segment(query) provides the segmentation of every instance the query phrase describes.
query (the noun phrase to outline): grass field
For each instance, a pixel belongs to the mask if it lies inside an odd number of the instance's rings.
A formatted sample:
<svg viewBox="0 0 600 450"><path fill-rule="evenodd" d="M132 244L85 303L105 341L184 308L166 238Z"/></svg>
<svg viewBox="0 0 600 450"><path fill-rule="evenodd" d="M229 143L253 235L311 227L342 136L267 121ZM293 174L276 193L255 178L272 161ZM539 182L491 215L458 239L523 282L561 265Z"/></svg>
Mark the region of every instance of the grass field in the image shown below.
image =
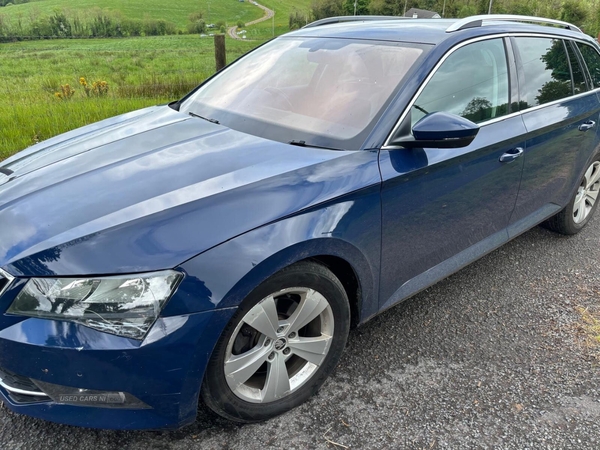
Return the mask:
<svg viewBox="0 0 600 450"><path fill-rule="evenodd" d="M38 0L23 4L0 8L0 15L13 22L20 20L25 24L38 17L52 15L55 10L64 11L69 15L79 14L83 16L98 8L114 12L118 10L125 18L140 19L146 18L163 19L175 23L179 29L185 29L190 14L202 11L207 23L215 22L222 20L234 25L239 20L247 22L260 18L263 14L262 10L248 2L240 2L236 0L175 0L168 2L160 0L102 0L78 0L74 2L70 0ZM286 3L293 3L289 0L282 0Z"/></svg>
<svg viewBox="0 0 600 450"><path fill-rule="evenodd" d="M168 36L115 39L44 40L0 44L0 160L32 144L77 127L121 113L179 98L214 72L214 52L213 39L209 37L201 38L197 35L174 35ZM71 14L83 14L101 5L103 9L118 11L125 17L138 18L167 19L184 30L190 13L202 11L208 24L223 20L233 25L239 20L247 22L263 16L263 11L247 1L243 3L236 0L177 0L170 2L154 0L106 0L101 3L97 0L41 0L23 4L0 8L0 18L25 21L53 13L56 8ZM273 35L273 21L270 20L247 28L248 41L227 40L228 63ZM261 4L275 11L275 34L280 35L288 31L289 14L296 10L305 13L309 11L311 0L261 0ZM89 87L94 81L105 81L108 85L108 94L100 96L88 96L79 81L81 77L86 78ZM57 98L56 93L64 90L74 90L72 97L66 100Z"/></svg>
<svg viewBox="0 0 600 450"><path fill-rule="evenodd" d="M117 39L33 41L0 45L0 145L0 160L38 141L89 123L124 112L176 99L180 97L213 73L215 69L213 40L194 35ZM108 82L109 92L104 97L87 96L78 81L83 76L89 83L100 80ZM260 43L227 40L228 63ZM67 83L76 91L70 100L60 100L54 95Z"/></svg>

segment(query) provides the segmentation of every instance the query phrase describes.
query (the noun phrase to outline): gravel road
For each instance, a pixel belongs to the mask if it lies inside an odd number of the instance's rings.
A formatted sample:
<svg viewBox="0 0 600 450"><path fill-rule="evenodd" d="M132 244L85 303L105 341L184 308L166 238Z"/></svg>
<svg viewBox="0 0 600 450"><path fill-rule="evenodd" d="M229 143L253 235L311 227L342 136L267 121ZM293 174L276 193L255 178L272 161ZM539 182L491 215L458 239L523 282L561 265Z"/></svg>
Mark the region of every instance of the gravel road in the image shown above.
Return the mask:
<svg viewBox="0 0 600 450"><path fill-rule="evenodd" d="M600 305L600 215L580 235L566 239L538 227L455 275L380 316L351 333L347 351L333 377L324 386L318 396L301 407L281 417L262 424L239 426L227 423L202 409L196 424L175 432L111 432L80 429L47 423L0 410L0 446L4 449L213 449L437 449L441 448L554 449L600 449L600 374L598 366L577 325L579 317L575 307Z"/></svg>
<svg viewBox="0 0 600 450"><path fill-rule="evenodd" d="M269 20L274 16L275 12L264 6L257 3L255 3L255 7L256 6L260 8L264 11L264 16L256 20L246 23L245 26L246 27L260 23ZM241 40L245 40L237 34L237 26L233 26L228 29L228 34L232 39Z"/></svg>

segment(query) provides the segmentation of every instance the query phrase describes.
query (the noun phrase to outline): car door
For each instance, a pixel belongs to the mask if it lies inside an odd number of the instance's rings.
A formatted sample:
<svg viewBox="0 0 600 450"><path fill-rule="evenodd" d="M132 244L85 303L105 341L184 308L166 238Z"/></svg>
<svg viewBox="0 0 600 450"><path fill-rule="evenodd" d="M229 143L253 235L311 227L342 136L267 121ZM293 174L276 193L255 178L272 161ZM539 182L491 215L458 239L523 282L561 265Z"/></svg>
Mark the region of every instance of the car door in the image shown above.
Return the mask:
<svg viewBox="0 0 600 450"><path fill-rule="evenodd" d="M520 108L527 132L527 137L522 181L509 232L511 237L523 232L542 220L561 210L570 201L585 165L595 145L600 105L582 66L577 48L571 41L544 36L517 36L512 38L518 69L520 92Z"/></svg>
<svg viewBox="0 0 600 450"><path fill-rule="evenodd" d="M525 127L520 116L512 113L514 96L510 89L515 83L510 51L503 38L489 38L460 45L444 57L417 93L401 121L400 127L412 126L425 114L441 111L460 115L479 124L480 130L474 141L467 147L454 149L422 148L418 149L386 148L379 153L382 178L382 251L380 297L380 308L386 308L462 267L483 254L507 241L507 226L516 201L522 169Z"/></svg>

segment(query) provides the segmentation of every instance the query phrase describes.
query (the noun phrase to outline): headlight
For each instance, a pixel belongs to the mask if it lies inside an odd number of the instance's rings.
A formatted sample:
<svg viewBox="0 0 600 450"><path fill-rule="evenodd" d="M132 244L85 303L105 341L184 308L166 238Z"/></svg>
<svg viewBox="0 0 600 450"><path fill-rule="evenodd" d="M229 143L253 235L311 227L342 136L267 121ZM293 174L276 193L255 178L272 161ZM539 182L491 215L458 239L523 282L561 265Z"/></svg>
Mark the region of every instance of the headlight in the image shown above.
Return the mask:
<svg viewBox="0 0 600 450"><path fill-rule="evenodd" d="M76 322L99 331L136 339L143 339L158 317L164 305L174 292L183 276L180 272L173 271L166 271L137 275L75 279L65 278L31 278L8 309L8 313L33 317Z"/></svg>

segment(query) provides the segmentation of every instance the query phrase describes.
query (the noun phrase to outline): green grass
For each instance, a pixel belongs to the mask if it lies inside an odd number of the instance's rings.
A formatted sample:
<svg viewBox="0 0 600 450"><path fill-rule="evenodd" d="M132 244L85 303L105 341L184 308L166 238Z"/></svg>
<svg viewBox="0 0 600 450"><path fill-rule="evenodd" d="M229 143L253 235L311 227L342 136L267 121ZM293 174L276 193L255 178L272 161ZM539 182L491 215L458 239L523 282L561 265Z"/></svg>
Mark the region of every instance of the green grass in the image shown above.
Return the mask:
<svg viewBox="0 0 600 450"><path fill-rule="evenodd" d="M184 29L189 20L189 14L202 11L208 24L222 20L233 25L240 20L247 22L259 18L263 15L263 11L249 2L240 2L236 0L182 0L167 2L160 0L100 0L41 0L0 8L0 15L13 22L13 23L20 19L25 25L35 18L52 15L55 10L64 11L71 16L78 14L83 18L92 11L98 8L114 12L119 11L125 18L138 19L146 18L163 19L175 23L179 29ZM293 3L289 0L284 0L284 3Z"/></svg>
<svg viewBox="0 0 600 450"><path fill-rule="evenodd" d="M0 160L38 141L92 122L121 113L179 98L215 71L213 39L191 35L116 39L32 41L0 45L0 154ZM108 81L110 94L105 98L87 98L79 83L79 77L85 77L90 83L97 80ZM261 43L227 40L227 53L229 62ZM71 100L58 100L54 94L66 83L77 90Z"/></svg>
<svg viewBox="0 0 600 450"><path fill-rule="evenodd" d="M0 44L0 160L34 143L64 132L117 114L179 98L214 72L214 52L213 39L209 37L201 38L197 35L176 35L170 36L112 39L46 40ZM241 3L236 0L182 0L172 3L154 0L107 0L101 3L96 0L82 0L75 2L64 0L43 0L0 8L0 18L27 21L63 8L69 14L83 14L100 5L107 10L119 10L124 17L164 19L174 22L184 29L190 13L202 10L208 23L224 20L233 25L239 20L246 22L262 17L264 11L248 2ZM248 41L227 40L227 54L229 63L272 36L272 20L248 28ZM275 35L287 33L289 15L296 9L302 12L309 11L311 0L262 0L261 4L275 10ZM85 77L89 84L100 80L108 82L109 92L105 98L88 98L79 83L80 77ZM67 84L76 90L70 100L58 100L54 94Z"/></svg>

